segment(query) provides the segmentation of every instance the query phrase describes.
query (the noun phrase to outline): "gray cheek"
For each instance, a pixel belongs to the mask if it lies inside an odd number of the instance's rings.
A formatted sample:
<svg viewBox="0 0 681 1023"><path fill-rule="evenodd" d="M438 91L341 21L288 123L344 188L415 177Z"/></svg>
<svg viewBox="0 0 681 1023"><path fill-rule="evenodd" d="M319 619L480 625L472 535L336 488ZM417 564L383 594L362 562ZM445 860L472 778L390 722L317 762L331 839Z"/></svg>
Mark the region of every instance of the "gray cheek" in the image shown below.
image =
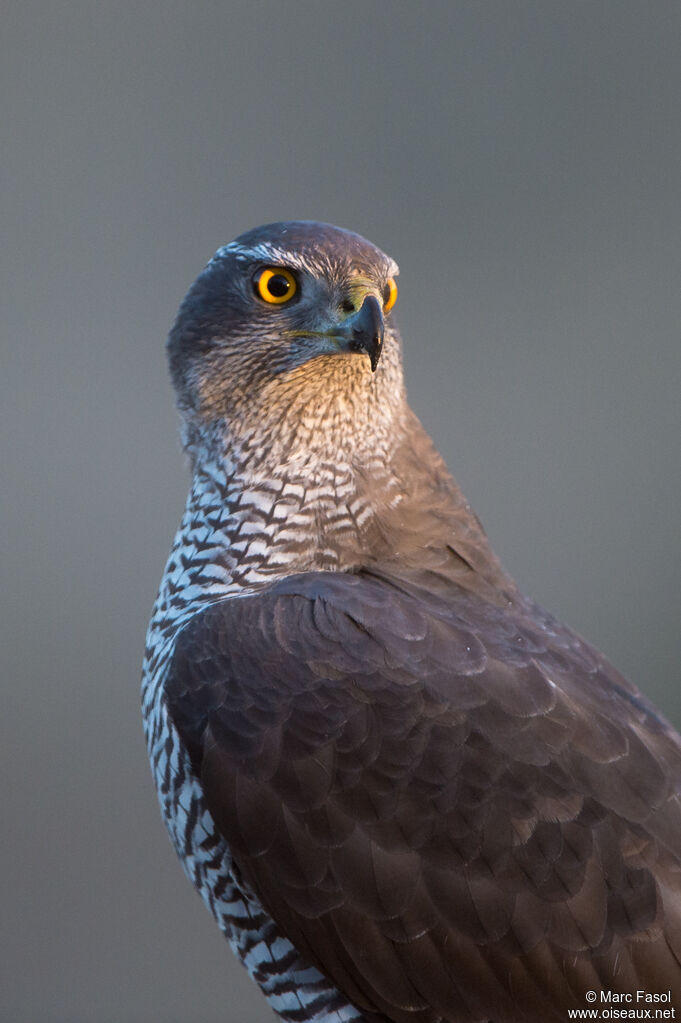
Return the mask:
<svg viewBox="0 0 681 1023"><path fill-rule="evenodd" d="M273 373L277 374L301 367L321 353L319 342L325 339L305 337L297 337L289 339L282 338L278 343L273 344L270 357L270 366Z"/></svg>

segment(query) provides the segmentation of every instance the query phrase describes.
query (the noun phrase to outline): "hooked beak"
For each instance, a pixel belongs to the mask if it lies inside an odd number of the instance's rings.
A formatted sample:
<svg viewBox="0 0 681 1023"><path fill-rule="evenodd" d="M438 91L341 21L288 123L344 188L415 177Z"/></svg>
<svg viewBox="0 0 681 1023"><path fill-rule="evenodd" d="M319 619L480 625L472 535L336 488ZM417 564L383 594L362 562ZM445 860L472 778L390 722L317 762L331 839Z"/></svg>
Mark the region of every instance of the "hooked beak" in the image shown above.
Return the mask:
<svg viewBox="0 0 681 1023"><path fill-rule="evenodd" d="M342 326L334 330L334 334L346 343L348 351L362 353L366 353L370 359L372 372L375 372L381 355L384 336L384 322L382 308L377 298L373 295L367 295L361 307L355 314L348 318Z"/></svg>

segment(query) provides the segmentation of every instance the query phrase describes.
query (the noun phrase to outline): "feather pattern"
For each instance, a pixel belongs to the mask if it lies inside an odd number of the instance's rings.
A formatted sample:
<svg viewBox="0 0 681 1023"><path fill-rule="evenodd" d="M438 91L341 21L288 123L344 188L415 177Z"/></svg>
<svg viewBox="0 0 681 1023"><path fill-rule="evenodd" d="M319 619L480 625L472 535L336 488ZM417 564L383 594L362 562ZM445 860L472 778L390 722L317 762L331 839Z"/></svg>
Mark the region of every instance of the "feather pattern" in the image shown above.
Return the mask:
<svg viewBox="0 0 681 1023"><path fill-rule="evenodd" d="M149 753L164 818L185 871L277 1014L290 1023L535 1023L564 1019L590 989L668 991L681 1003L681 740L651 705L594 650L517 590L489 547L484 531L405 401L398 330L387 315L383 351L374 374L366 357L316 350L314 338L341 328L358 288L377 296L397 266L367 241L333 227L300 222L259 228L219 251L186 297L169 340L170 361L193 471L192 487L150 622L143 675L143 708ZM290 308L262 309L253 297L251 274L266 259L277 259L297 275L299 295Z"/></svg>
<svg viewBox="0 0 681 1023"><path fill-rule="evenodd" d="M646 988L651 947L667 988L681 997L681 974L662 927L669 886L678 891L681 839L678 829L681 753L676 736L603 659L564 627L537 634L537 610L522 599L502 609L462 590L446 601L410 592L408 582L363 572L352 575L312 573L291 577L243 599L222 601L194 617L178 636L165 688L168 704L219 831L227 838L242 875L297 947L306 949L319 969L346 991L350 956L358 1006L399 1021L498 1017L501 991L513 1019L561 1018L581 1001L574 995L580 973L613 990L628 971L638 988ZM467 977L463 998L467 1015L443 1015L441 1004L446 977ZM426 938L438 962L425 970L421 952ZM305 654L282 639L303 635ZM527 975L516 989L514 976L520 964ZM565 666L555 671L554 649L560 650ZM505 980L489 985L489 970Z"/></svg>

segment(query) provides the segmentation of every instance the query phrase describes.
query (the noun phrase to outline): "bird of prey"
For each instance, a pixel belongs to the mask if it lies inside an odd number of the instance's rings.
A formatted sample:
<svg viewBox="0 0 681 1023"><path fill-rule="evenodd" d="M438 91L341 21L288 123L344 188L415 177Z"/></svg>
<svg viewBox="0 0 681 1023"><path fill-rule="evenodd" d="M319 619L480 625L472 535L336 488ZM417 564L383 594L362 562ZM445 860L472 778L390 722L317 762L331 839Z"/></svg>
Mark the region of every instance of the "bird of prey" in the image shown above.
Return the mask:
<svg viewBox="0 0 681 1023"><path fill-rule="evenodd" d="M395 307L397 265L359 235L322 223L296 221L255 228L219 250L189 290L168 339L169 361L194 478L149 626L142 700L149 752L165 821L184 869L273 1009L286 1021L389 1023L562 1023L600 997L641 1006L643 994L681 1010L681 739L651 704L588 644L519 592L491 550L484 532L406 400Z"/></svg>

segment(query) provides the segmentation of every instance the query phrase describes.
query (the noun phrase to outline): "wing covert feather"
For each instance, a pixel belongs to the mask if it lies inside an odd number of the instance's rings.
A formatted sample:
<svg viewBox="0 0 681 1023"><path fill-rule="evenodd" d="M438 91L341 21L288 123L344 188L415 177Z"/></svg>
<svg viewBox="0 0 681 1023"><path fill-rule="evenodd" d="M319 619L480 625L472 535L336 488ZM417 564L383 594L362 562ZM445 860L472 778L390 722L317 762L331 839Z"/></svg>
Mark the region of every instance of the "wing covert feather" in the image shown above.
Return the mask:
<svg viewBox="0 0 681 1023"><path fill-rule="evenodd" d="M288 937L362 1009L398 1023L493 1019L497 1022L565 1019L566 1008L582 1006L588 988L668 990L681 1000L681 808L681 753L677 736L636 691L594 651L540 609L520 598L495 605L464 589L446 599L409 583L363 574L318 573L294 576L252 595L220 602L197 615L179 635L165 690L171 715L186 744L217 826L231 844L237 868Z"/></svg>

